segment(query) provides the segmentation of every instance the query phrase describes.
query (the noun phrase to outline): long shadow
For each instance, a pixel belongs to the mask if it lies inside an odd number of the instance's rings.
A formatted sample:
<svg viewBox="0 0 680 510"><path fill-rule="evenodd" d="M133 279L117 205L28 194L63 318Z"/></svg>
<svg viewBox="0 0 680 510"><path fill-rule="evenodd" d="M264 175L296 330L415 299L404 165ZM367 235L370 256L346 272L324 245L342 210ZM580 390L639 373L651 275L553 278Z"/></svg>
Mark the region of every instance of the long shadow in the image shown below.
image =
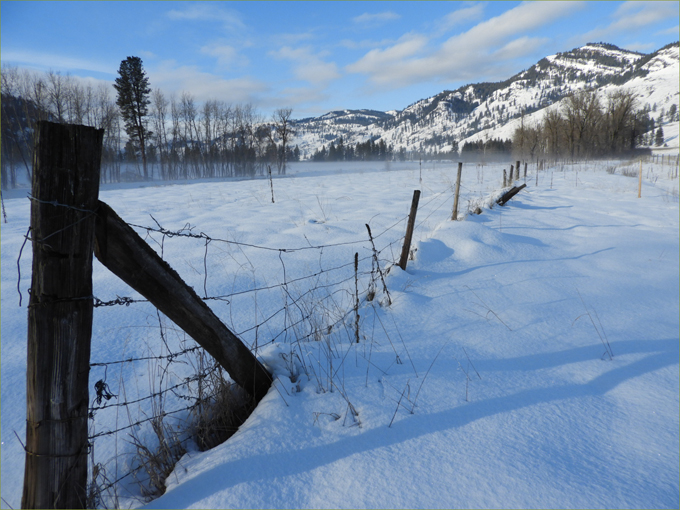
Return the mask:
<svg viewBox="0 0 680 510"><path fill-rule="evenodd" d="M432 280L443 278L448 278L460 276L482 269L514 264L519 264L543 262L554 262L572 260L577 260L582 258L596 255L611 250L615 250L614 246L594 251L595 252L587 253L571 257L561 257L557 258L510 260L506 261L470 267L459 271L439 273L430 271L427 271L416 268L412 269L412 274L424 275Z"/></svg>
<svg viewBox="0 0 680 510"><path fill-rule="evenodd" d="M147 508L189 507L219 491L244 483L281 479L293 475L301 474L353 455L391 446L426 435L461 427L484 418L541 404L573 399L602 396L626 381L668 366L678 365L677 340L658 340L651 344L647 342L637 342L644 350L658 348L664 351L650 354L641 359L623 366L611 365L616 367L587 382L524 390L511 395L492 398L466 404L457 408L430 414L415 414L396 422L392 428L378 427L355 436L341 439L335 443L268 454L260 454L232 461L212 468L170 490L162 497L150 503ZM580 347L567 358L576 359L582 356ZM632 347L633 342L627 342L627 350L641 352ZM554 358L549 358L546 367L558 361ZM534 367L540 368L544 363L533 361Z"/></svg>
<svg viewBox="0 0 680 510"><path fill-rule="evenodd" d="M552 210L570 208L574 207L573 205L557 206L535 206L523 203L520 201L516 201L518 202L513 202L513 206L521 209L532 210Z"/></svg>
<svg viewBox="0 0 680 510"><path fill-rule="evenodd" d="M600 342L592 345L554 352L503 359L481 359L474 361L479 369L486 372L491 371L507 371L514 370L531 371L587 361L595 359L606 351ZM668 339L663 340L631 341L618 341L611 343L615 361L620 355L639 353L652 353L662 351L677 355L680 347L678 340Z"/></svg>
<svg viewBox="0 0 680 510"><path fill-rule="evenodd" d="M605 225L581 224L577 224L567 227L560 228L554 227L542 227L520 226L522 227L514 226L503 226L503 230L517 229L526 230L560 231L566 231L573 230L577 228L633 228L645 226L641 224L627 225Z"/></svg>

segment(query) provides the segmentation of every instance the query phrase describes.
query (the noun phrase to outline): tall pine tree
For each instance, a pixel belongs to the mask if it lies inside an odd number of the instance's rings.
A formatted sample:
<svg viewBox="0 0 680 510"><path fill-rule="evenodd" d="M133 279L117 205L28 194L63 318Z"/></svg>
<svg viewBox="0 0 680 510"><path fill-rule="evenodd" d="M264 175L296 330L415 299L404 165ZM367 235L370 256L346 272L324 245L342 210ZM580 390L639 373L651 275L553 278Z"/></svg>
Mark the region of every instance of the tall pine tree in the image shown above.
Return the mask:
<svg viewBox="0 0 680 510"><path fill-rule="evenodd" d="M150 101L149 97L151 90L148 79L142 65L142 60L138 57L131 56L121 62L118 72L119 76L113 85L118 94L117 103L125 123L126 132L131 140L137 144L141 154L144 177L148 179L146 148L146 139L152 135L151 131L147 130L147 117Z"/></svg>

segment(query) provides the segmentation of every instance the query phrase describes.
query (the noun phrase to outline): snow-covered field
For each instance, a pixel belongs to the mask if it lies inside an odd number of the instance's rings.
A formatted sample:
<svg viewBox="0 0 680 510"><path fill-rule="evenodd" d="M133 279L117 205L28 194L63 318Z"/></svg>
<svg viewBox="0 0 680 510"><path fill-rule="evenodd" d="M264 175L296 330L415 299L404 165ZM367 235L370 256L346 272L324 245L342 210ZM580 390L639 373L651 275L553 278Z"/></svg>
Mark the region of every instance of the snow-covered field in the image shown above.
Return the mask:
<svg viewBox="0 0 680 510"><path fill-rule="evenodd" d="M679 331L680 285L678 180L670 167L644 163L642 197L637 199L637 177L638 163L599 162L552 167L536 176L531 165L526 187L508 205L450 222L455 166L436 163L417 165L377 163L342 167L293 166L288 177L274 180L274 204L268 180L194 182L168 185L104 187L99 196L132 224L178 230L189 224L215 241L142 234L202 297L231 294L229 301L207 301L216 314L250 346L276 376L275 385L239 431L227 442L205 453L190 448L167 480L167 493L146 506L153 508L679 508ZM23 304L19 307L17 259L30 220L26 190L4 196L8 223L2 223L1 363L2 508L19 508L24 466L26 319L31 266L30 242L20 261ZM149 303L95 308L92 363L163 352L157 313ZM383 268L398 258L413 189L422 189L414 240L415 253L405 272L393 266L385 278L392 302L389 307L379 279L374 300L367 300L370 275L359 280L361 340L354 344L354 252L360 253L360 273L371 273L372 254L365 224L370 224ZM90 383L105 377L113 394L144 395L158 383L148 362L92 368ZM503 165L464 167L460 211L498 195ZM134 461L134 449L124 432L95 440L94 455L111 477L122 476ZM139 296L95 261L93 294L103 300ZM128 476L115 490L122 506L142 507L138 488ZM113 429L124 413L98 411L92 430ZM313 312L309 320L269 343L297 315L296 306ZM323 326L325 336L317 340L297 341L314 324ZM165 339L174 348L186 339L166 322ZM177 365L176 378L190 373L190 367ZM288 312L262 322L287 303ZM256 247L309 249L284 252ZM138 437L150 437L148 429L138 427ZM317 291L293 302L313 287Z"/></svg>

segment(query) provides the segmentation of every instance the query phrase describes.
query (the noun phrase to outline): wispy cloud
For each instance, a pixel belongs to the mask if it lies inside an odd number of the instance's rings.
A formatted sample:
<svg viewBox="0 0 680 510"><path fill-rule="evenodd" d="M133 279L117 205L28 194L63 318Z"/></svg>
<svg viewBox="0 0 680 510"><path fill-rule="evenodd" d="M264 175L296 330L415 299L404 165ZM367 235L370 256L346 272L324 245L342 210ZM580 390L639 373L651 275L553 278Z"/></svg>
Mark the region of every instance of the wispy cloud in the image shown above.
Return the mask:
<svg viewBox="0 0 680 510"><path fill-rule="evenodd" d="M313 30L305 32L293 33L287 33L275 34L271 36L272 43L276 46L288 46L298 44L303 41L307 41L312 39L316 36Z"/></svg>
<svg viewBox="0 0 680 510"><path fill-rule="evenodd" d="M325 62L320 54L315 54L310 47L293 48L288 46L285 46L276 51L270 52L270 55L276 58L292 61L293 65L293 73L296 78L317 86L321 86L340 77L337 66L334 62Z"/></svg>
<svg viewBox="0 0 680 510"><path fill-rule="evenodd" d="M443 19L438 22L438 30L440 33L444 33L462 24L482 20L486 3L479 3L458 9L446 15Z"/></svg>
<svg viewBox="0 0 680 510"><path fill-rule="evenodd" d="M204 101L212 99L217 99L237 103L257 103L261 101L262 95L269 91L269 87L261 81L248 77L241 77L233 79L226 79L214 74L201 71L194 65L178 65L176 61L168 60L148 71L149 77L154 86L171 93L180 93L187 90L199 101Z"/></svg>
<svg viewBox="0 0 680 510"><path fill-rule="evenodd" d="M246 28L238 12L225 8L216 3L210 3L196 2L189 5L182 9L173 9L167 12L167 17L172 20L195 21L203 21L220 22L231 28Z"/></svg>
<svg viewBox="0 0 680 510"><path fill-rule="evenodd" d="M56 54L32 51L28 50L15 50L2 48L2 61L40 70L58 70L64 72L79 70L80 71L89 71L99 73L104 73L115 74L119 67L120 62L101 62Z"/></svg>
<svg viewBox="0 0 680 510"><path fill-rule="evenodd" d="M348 49L352 50L356 50L373 49L383 47L395 43L394 39L384 39L380 41L365 39L360 41L356 41L349 39L344 39L338 42L338 46Z"/></svg>
<svg viewBox="0 0 680 510"><path fill-rule="evenodd" d="M200 52L202 53L216 58L219 67L224 68L229 68L237 65L242 66L248 64L248 59L244 56L233 46L223 44L213 43L208 45L201 47Z"/></svg>
<svg viewBox="0 0 680 510"><path fill-rule="evenodd" d="M578 37L578 44L597 41L605 41L621 35L633 35L653 24L662 22L671 19L677 19L680 14L680 3L672 1L630 1L622 4L611 16L611 23L604 27L599 27ZM674 30L677 37L677 27L668 30L669 36Z"/></svg>
<svg viewBox="0 0 680 510"><path fill-rule="evenodd" d="M675 37L676 41L680 32L680 26L678 25L677 25L671 28L658 32L658 34L663 35L671 35Z"/></svg>
<svg viewBox="0 0 680 510"><path fill-rule="evenodd" d="M463 33L451 37L437 47L431 47L431 38L421 34L412 33L404 36L395 44L384 49L374 49L346 68L349 72L366 74L374 85L395 88L431 79L448 80L487 79L505 75L510 71L508 59L518 58L536 51L545 43L545 39L525 35L548 25L583 6L581 2L529 2L520 5L500 15L482 22Z"/></svg>
<svg viewBox="0 0 680 510"><path fill-rule="evenodd" d="M355 17L351 20L355 23L361 25L368 25L372 26L379 25L395 20L400 19L401 15L391 11L386 11L379 13L365 13Z"/></svg>

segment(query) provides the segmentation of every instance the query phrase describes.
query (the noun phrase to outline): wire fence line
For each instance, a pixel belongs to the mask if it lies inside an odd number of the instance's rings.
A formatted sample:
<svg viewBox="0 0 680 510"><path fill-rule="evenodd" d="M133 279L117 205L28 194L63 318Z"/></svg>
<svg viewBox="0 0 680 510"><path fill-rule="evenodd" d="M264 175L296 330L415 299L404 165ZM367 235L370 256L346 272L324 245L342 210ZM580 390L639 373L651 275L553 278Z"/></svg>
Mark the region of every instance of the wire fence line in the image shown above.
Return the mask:
<svg viewBox="0 0 680 510"><path fill-rule="evenodd" d="M323 339L339 328L348 331L351 316L356 314L360 293L364 302L373 300L368 295L380 286L377 282L384 270L395 264L405 237L403 231L408 215L397 217L375 233L342 242L312 243L305 237L308 245L274 246L243 242L211 235L188 223L176 230L165 228L152 216L153 225L127 224L146 237L147 242L157 245L161 256L173 265L173 257L164 257L167 246L182 240L202 242L201 249L193 248L193 256L202 259L203 301L221 302L231 313L234 299L249 299L255 303L255 315L248 325L230 328L257 356L259 350L274 342L303 342ZM133 326L148 328L153 336L146 353L125 354L123 345L119 359L92 359L90 379L94 392L88 411L92 478L98 480L99 501L104 507L113 504L110 497L105 504L102 493L116 487L118 483L130 477L136 478L142 470L134 458L134 450L123 446L124 455L119 455L119 441L135 443L145 432L144 426L148 424L155 429L160 418L187 423L214 394L206 395L204 382L215 374L229 378L216 363L205 363L203 350L177 328L167 324L167 320L148 300L138 296L84 296L92 301L94 307L111 317L118 313L118 307L141 307L142 314L157 315L157 325ZM254 277L259 268L253 267L252 285L236 287L229 292L208 292L216 246L222 244L243 251L273 254L271 266L279 265L284 277ZM452 189L433 193L419 206L425 218L420 218L416 228L421 228L433 216L452 203ZM295 265L297 257L312 252L318 267L304 271ZM329 388L333 385L334 367L318 366L318 377L328 377ZM328 342L327 352L342 352L342 347ZM182 443L192 442L188 435L178 440ZM24 241L32 240L30 228ZM266 306L262 304L262 295L268 296ZM124 317L119 328L126 327ZM358 256L361 249L369 253Z"/></svg>
<svg viewBox="0 0 680 510"><path fill-rule="evenodd" d="M404 214L373 235L374 247L367 235L347 241L280 247L246 243L211 235L187 223L177 231L166 228L152 217L153 225L127 224L147 237L147 241L157 245L163 259L169 243L183 240L204 241L203 247L194 246L194 255L203 259L203 301L219 301L231 309L234 299L248 300L256 306L255 316L246 327L230 328L259 358L258 351L275 342L303 342L317 340L349 322L355 311L355 302L359 288L364 296L378 277L378 271L394 265L405 236L403 231L408 217ZM157 309L157 324L144 326L156 330L156 347L141 355L121 355L120 359L93 360L90 365L94 395L89 409L90 425L89 439L97 472L99 498L106 498L102 493L116 489L121 480L143 476L132 451L125 460L118 455L106 457L119 448L111 443L120 440L131 442L134 434L143 435L144 425L156 426L159 411L162 418L187 423L204 403L207 396L200 391L201 383L217 372L229 378L217 364L198 362L204 351L177 328L168 325ZM213 248L218 243L239 249L272 253L270 269L278 262L280 278L262 277L259 282L254 278L249 288L237 288L229 292L208 293L208 284L211 280L211 258L216 253ZM139 296L117 296L113 297L92 297L95 308L115 314L115 307L143 306L151 317L150 302ZM316 253L318 267L308 271L291 271L288 266L303 252ZM437 193L422 205L422 209L434 208L430 216L450 201L451 193ZM147 372L148 381L138 381L139 388L126 387L123 372ZM101 478L107 467L112 479ZM262 303L262 294L269 298L266 307ZM180 439L184 444L191 441L189 436ZM112 468L111 462L125 464ZM365 250L369 253L358 256L360 250ZM109 443L100 448L102 441Z"/></svg>

